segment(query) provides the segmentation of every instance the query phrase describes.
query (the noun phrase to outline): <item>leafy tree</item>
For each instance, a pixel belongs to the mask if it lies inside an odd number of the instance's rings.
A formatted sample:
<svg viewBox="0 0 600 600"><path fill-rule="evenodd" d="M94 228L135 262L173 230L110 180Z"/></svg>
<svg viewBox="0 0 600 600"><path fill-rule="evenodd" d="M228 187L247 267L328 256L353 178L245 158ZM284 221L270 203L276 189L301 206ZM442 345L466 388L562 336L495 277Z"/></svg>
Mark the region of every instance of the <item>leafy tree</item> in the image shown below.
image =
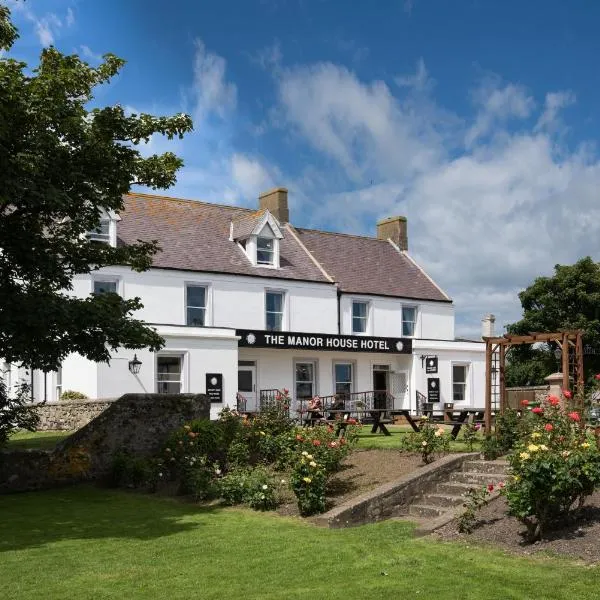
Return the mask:
<svg viewBox="0 0 600 600"><path fill-rule="evenodd" d="M30 387L25 383L18 384L14 394L9 394L5 381L0 376L0 449L5 445L12 432L18 429L25 429L31 431L35 431L39 422L39 416L35 408L30 402Z"/></svg>
<svg viewBox="0 0 600 600"><path fill-rule="evenodd" d="M165 189L173 184L183 161L170 152L143 158L136 146L156 133L172 138L192 130L191 119L186 115L156 117L148 114L126 114L121 105L89 109L95 87L109 82L123 67L124 61L108 53L98 67L91 67L75 55L65 55L52 47L43 49L38 66L31 70L25 63L11 59L8 53L18 35L6 6L0 4L0 355L6 360L45 370L55 369L66 355L75 351L94 361L106 361L117 347L160 349L164 342L156 332L131 316L141 305L139 298L125 300L114 294L75 299L72 294L72 278L107 266L124 265L140 272L150 267L158 244L146 241L114 247L88 240L85 234L97 228L103 215L119 212L123 207L123 196L135 184Z"/></svg>
<svg viewBox="0 0 600 600"><path fill-rule="evenodd" d="M523 310L523 319L507 327L510 334L525 335L531 332L555 332L568 329L579 329L583 331L584 345L600 350L600 264L593 261L589 256L571 265L556 265L553 277L539 277L527 288L519 294ZM544 348L516 347L511 350L509 363L507 367L507 382L513 385L525 385L533 383L543 383L543 378L558 367L553 354L554 346ZM600 355L585 355L584 367L586 379L590 379L591 374L597 372L600 366Z"/></svg>

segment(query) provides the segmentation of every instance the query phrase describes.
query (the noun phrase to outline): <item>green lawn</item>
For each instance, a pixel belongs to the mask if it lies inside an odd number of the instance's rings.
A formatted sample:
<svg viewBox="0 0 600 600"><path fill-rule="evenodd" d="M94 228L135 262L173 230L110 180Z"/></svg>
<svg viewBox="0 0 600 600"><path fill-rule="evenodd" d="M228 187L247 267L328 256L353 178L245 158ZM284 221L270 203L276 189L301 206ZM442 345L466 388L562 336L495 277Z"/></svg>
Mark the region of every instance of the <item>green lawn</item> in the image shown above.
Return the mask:
<svg viewBox="0 0 600 600"><path fill-rule="evenodd" d="M51 449L60 441L72 433L71 431L40 431L34 432L25 431L14 433L10 438L6 447L9 449Z"/></svg>
<svg viewBox="0 0 600 600"><path fill-rule="evenodd" d="M600 569L580 567L566 561L508 556L494 550L463 544L442 543L410 537L410 525L400 522L387 522L343 530L324 530L296 520L237 509L203 508L175 500L85 487L0 497L0 599L36 600L149 598L154 599L313 599L414 598L445 600L568 599L596 599L600 582Z"/></svg>
<svg viewBox="0 0 600 600"><path fill-rule="evenodd" d="M397 426L399 425L386 426L392 435L386 436L379 432L372 435L370 425L365 425L362 429L359 435L358 448L369 449L377 449L400 448L402 438L413 430L407 425ZM469 451L467 445L462 441L461 432L456 440L451 442L450 449L453 452L464 452ZM473 451L480 451L480 443L475 443ZM450 431L452 427L446 426L446 430Z"/></svg>

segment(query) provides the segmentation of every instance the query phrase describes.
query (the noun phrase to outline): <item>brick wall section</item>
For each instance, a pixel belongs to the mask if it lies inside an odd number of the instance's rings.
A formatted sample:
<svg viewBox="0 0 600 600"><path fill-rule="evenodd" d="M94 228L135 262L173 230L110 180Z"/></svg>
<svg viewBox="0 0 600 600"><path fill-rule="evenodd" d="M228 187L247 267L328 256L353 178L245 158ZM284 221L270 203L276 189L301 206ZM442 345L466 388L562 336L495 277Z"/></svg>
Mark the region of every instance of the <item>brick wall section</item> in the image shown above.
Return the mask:
<svg viewBox="0 0 600 600"><path fill-rule="evenodd" d="M407 475L399 480L388 483L354 498L315 519L318 524L331 528L340 528L365 524L393 517L407 515L409 505L417 498L441 482L447 480L449 474L462 468L463 462L479 457L479 453L465 453L446 456Z"/></svg>
<svg viewBox="0 0 600 600"><path fill-rule="evenodd" d="M0 493L31 490L101 478L109 472L114 453L118 450L132 453L138 456L153 456L160 450L169 434L186 422L194 419L209 418L210 404L205 395L193 395L127 394L110 404L108 408L82 428L60 442L53 451L4 451L0 453Z"/></svg>
<svg viewBox="0 0 600 600"><path fill-rule="evenodd" d="M74 431L81 428L98 416L105 410L114 403L116 399L105 399L101 400L89 400L67 401L50 402L38 405L38 413L40 416L40 424L37 430L57 430Z"/></svg>

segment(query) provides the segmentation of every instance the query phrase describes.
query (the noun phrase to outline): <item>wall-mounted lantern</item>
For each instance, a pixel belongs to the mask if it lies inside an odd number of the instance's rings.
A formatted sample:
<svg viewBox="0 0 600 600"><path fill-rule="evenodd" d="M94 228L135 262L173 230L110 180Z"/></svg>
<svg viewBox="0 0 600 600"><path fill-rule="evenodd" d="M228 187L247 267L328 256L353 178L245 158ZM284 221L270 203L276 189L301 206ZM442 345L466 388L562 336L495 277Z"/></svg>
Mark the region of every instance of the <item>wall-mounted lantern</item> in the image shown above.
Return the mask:
<svg viewBox="0 0 600 600"><path fill-rule="evenodd" d="M139 359L138 359L136 354L135 353L133 359L129 361L128 366L129 366L129 370L133 375L137 375L139 373L142 363Z"/></svg>

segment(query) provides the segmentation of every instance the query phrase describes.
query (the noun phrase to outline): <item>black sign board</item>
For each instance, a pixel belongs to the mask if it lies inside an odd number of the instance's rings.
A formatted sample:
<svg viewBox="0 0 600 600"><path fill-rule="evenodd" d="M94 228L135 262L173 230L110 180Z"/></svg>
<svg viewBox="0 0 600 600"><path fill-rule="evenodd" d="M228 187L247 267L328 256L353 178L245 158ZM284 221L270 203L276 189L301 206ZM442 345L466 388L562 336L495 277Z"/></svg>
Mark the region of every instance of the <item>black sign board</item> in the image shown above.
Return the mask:
<svg viewBox="0 0 600 600"><path fill-rule="evenodd" d="M220 373L206 373L206 393L210 402L213 403L223 403L223 375Z"/></svg>
<svg viewBox="0 0 600 600"><path fill-rule="evenodd" d="M426 374L438 374L438 356L428 356L425 360L425 368Z"/></svg>
<svg viewBox="0 0 600 600"><path fill-rule="evenodd" d="M392 338L361 336L341 335L298 332L284 332L256 330L236 330L236 335L240 336L238 347L249 347L283 349L306 349L320 351L334 351L407 354L412 354L412 338Z"/></svg>
<svg viewBox="0 0 600 600"><path fill-rule="evenodd" d="M427 398L429 403L436 403L440 402L440 378L427 378L427 391L428 389Z"/></svg>

